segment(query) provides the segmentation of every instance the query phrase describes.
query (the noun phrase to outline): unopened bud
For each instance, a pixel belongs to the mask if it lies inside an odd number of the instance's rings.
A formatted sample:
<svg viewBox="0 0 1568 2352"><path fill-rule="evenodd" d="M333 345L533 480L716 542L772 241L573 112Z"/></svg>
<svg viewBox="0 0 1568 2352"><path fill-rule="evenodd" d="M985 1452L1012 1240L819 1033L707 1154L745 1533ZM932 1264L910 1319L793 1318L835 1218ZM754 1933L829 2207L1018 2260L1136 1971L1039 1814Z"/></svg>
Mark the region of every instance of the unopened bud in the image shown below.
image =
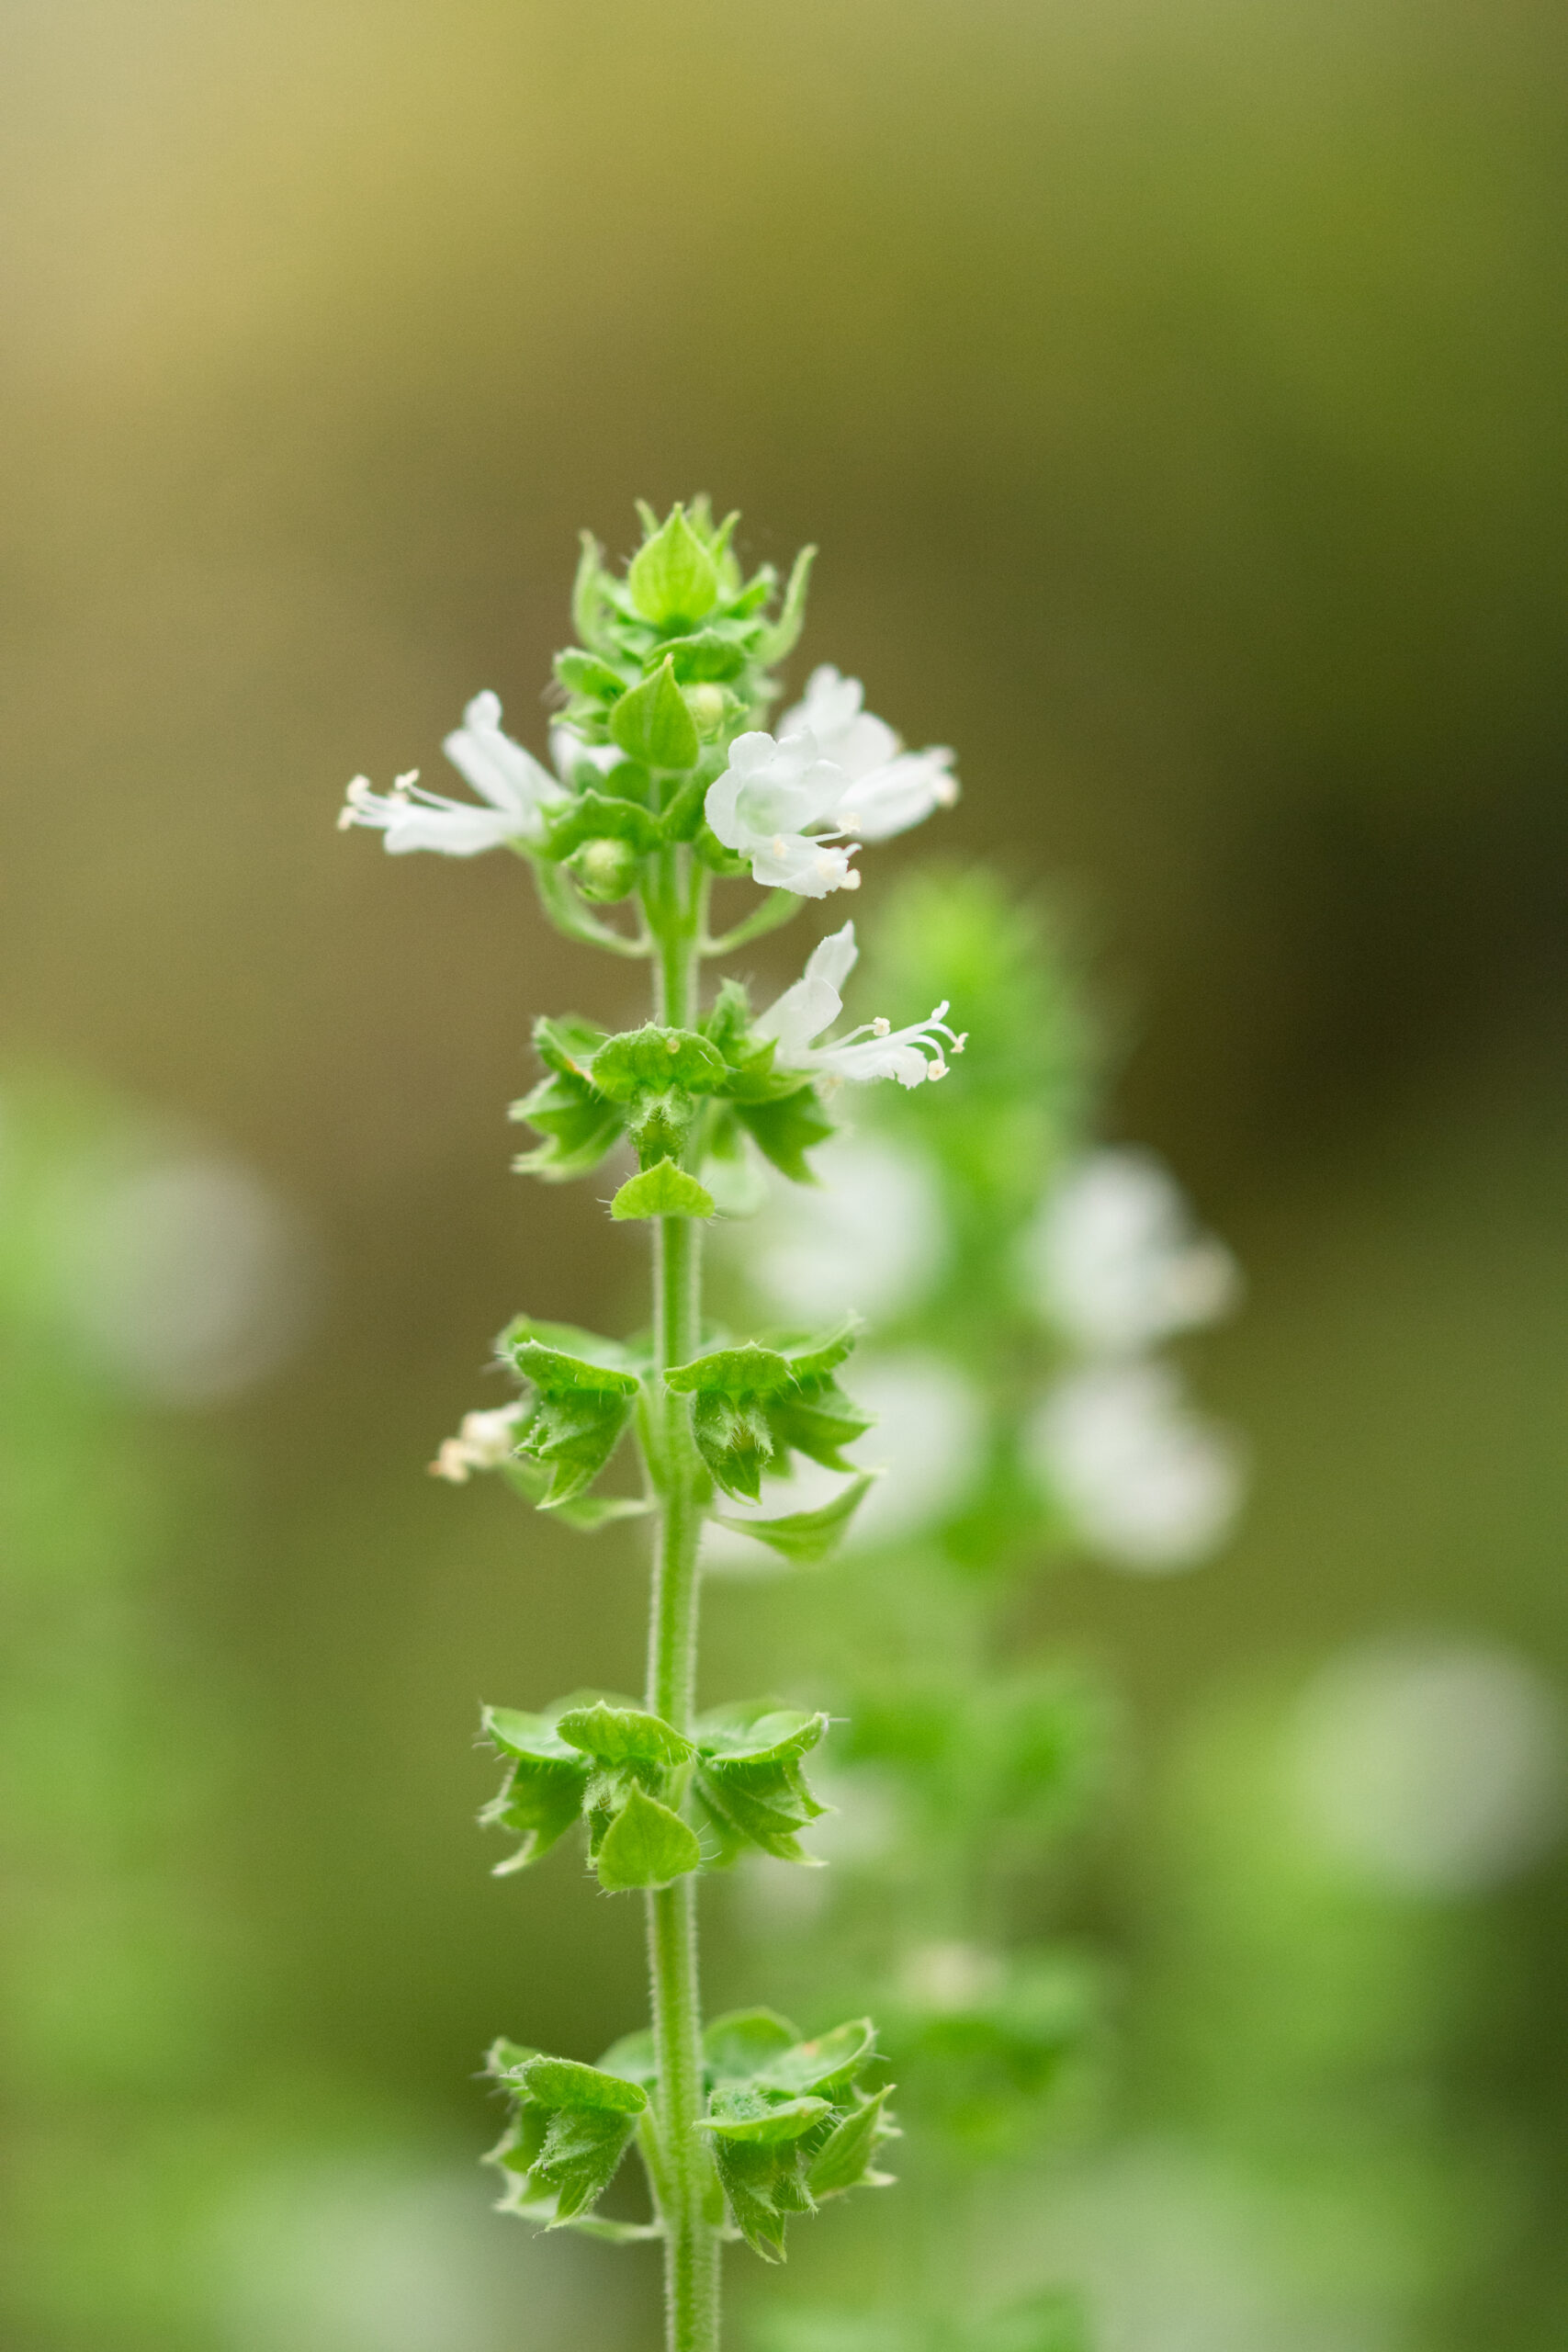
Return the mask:
<svg viewBox="0 0 1568 2352"><path fill-rule="evenodd" d="M581 843L567 863L583 896L595 903L613 903L627 897L635 885L639 861L638 853L629 842L613 837L594 837Z"/></svg>
<svg viewBox="0 0 1568 2352"><path fill-rule="evenodd" d="M726 718L729 699L720 685L711 683L701 683L686 689L686 703L700 737L710 738L718 732Z"/></svg>

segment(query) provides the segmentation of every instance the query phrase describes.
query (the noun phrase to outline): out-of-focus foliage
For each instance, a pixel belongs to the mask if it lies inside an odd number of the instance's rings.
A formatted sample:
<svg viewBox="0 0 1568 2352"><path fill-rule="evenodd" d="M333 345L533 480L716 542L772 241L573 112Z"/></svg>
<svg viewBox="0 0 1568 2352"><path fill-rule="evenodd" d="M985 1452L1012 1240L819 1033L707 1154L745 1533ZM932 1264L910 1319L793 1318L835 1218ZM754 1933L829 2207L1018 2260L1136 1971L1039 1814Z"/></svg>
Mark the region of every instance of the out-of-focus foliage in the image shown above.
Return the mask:
<svg viewBox="0 0 1568 2352"><path fill-rule="evenodd" d="M333 853L327 829L346 777L424 762L477 678L520 703L567 632L558 548L583 517L626 552L634 492L713 492L772 523L753 561L824 538L818 625L916 741L951 732L966 785L947 838L1070 891L1103 947L1117 1046L1136 1035L1114 1122L1177 1164L1248 1268L1250 1308L1205 1356L1204 1395L1251 1442L1253 1497L1233 1549L1197 1577L1154 1584L1068 1566L1016 1620L1021 1651L1081 1643L1129 1688L1141 1807L1217 1679L1416 1627L1488 1639L1566 1675L1562 1055L1568 806L1561 790L1564 31L1549 0L1201 0L1201 5L663 6L589 16L561 0L284 0L265 11L80 0L10 12L0 86L8 361L1 391L8 684L0 990L11 1039L191 1116L313 1207L336 1300L310 1355L207 1431L238 1483L193 1476L145 1573L170 1598L155 1659L169 1719L211 1726L212 1692L246 1694L215 1734L225 1819L200 1836L244 1881L247 2040L284 2083L243 2146L295 2153L246 2203L243 2343L333 2352L509 2352L524 2286L509 2272L487 2317L458 2287L508 2227L473 2215L471 2159L498 2132L471 2056L516 2002L519 1951L564 1907L559 1971L528 1989L553 2047L601 2049L639 1993L640 1958L565 1851L505 1887L511 1933L496 1933L488 1841L452 1833L493 1791L493 1764L462 1747L508 1658L541 1690L637 1681L636 1541L611 1529L593 1567L541 1537L525 1555L504 1495L457 1514L422 1466L472 1396L501 1291L593 1320L579 1263L593 1218L520 1192L490 1105L528 1086L514 1009L566 1000L615 1026L614 987L590 1003L575 953L521 929L502 876L449 887ZM1557 2352L1564 2309L1563 1878L1555 1864L1472 1903L1497 1955L1453 2063L1499 2114L1540 2219L1399 2325L1423 2352ZM1275 2227L1245 2187L1219 2211L1128 2162L1103 2239L1159 2248L1143 2317L1156 2331L1197 2270L1257 2352L1265 2320L1224 2278ZM525 2282L537 2343L618 2340L619 2312L587 2301L609 2260L555 2238ZM146 2227L94 2306L93 2352L135 2345L131 2273L164 2312L186 2242ZM102 1500L62 1479L28 1509L121 1527L155 1442L92 1445ZM1139 1977L1176 1889L1134 1902L1111 1860L1080 1914ZM715 1689L767 1686L748 1630L714 1589ZM1217 2020L1266 1973L1239 1945L1205 2014ZM37 2316L26 2352L76 2352L85 2331ZM1211 1971L1160 1964L1169 2021ZM1303 1975L1337 2032L1345 1976ZM1237 1896L1218 1860L1198 1874L1222 1920ZM121 1845L101 1860L110 1905L130 1900ZM998 2251L987 2312L1026 2294ZM1361 2217L1398 2221L1393 2189L1371 2185ZM396 2119L378 2101L392 2050L405 2090ZM1056 2209L1032 2186L1019 2244ZM958 1116L965 1063L932 1107Z"/></svg>

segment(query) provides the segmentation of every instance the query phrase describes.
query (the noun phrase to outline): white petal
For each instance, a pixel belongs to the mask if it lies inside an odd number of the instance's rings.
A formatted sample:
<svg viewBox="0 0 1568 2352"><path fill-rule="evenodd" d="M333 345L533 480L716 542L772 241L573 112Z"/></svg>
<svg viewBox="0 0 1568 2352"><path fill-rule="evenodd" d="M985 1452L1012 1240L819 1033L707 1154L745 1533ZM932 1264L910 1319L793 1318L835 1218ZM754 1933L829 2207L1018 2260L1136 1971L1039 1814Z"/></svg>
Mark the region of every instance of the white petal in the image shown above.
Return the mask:
<svg viewBox="0 0 1568 2352"><path fill-rule="evenodd" d="M922 752L904 753L868 771L856 769L840 755L840 763L850 769L852 780L835 811L839 822L870 841L887 840L926 820L937 808L953 806L958 797L958 785L951 773L952 751L946 747L932 747Z"/></svg>

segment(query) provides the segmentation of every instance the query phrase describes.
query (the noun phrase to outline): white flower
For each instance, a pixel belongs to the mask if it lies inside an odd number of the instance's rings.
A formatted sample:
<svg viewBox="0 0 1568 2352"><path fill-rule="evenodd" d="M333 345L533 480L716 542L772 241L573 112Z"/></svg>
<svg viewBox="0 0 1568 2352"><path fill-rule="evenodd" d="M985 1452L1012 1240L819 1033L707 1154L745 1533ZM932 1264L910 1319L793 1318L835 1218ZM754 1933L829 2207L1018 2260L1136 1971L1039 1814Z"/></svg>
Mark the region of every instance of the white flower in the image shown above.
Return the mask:
<svg viewBox="0 0 1568 2352"><path fill-rule="evenodd" d="M1237 1448L1228 1434L1192 1412L1171 1367L1148 1362L1095 1365L1065 1376L1045 1396L1025 1444L1037 1471L1089 1543L1113 1563L1140 1572L1161 1573L1192 1566L1216 1547L1229 1528L1241 1499L1242 1476Z"/></svg>
<svg viewBox="0 0 1568 2352"><path fill-rule="evenodd" d="M520 1404L491 1410L471 1412L464 1417L458 1435L443 1441L434 1462L428 1466L431 1474L457 1484L467 1483L472 1471L498 1468L515 1453L516 1430L525 1408Z"/></svg>
<svg viewBox="0 0 1568 2352"><path fill-rule="evenodd" d="M779 724L781 741L803 733L811 735L820 755L841 770L849 781L833 811L838 827L868 842L881 842L913 827L942 807L952 807L958 797L959 786L950 771L954 753L942 745L908 752L887 723L863 709L863 689L859 680L845 678L831 665L823 665L811 673L803 701L786 713Z"/></svg>
<svg viewBox="0 0 1568 2352"><path fill-rule="evenodd" d="M536 843L544 835L546 813L569 797L557 779L500 729L501 704L493 692L474 696L465 710L463 727L446 737L445 754L487 805L455 801L417 787L418 770L398 776L389 795L377 795L363 775L350 783L338 826L343 830L356 824L383 831L389 854L425 850L464 857L512 842Z"/></svg>
<svg viewBox="0 0 1568 2352"><path fill-rule="evenodd" d="M807 1318L830 1317L852 1297L858 1310L877 1323L899 1314L930 1290L948 1254L942 1201L930 1163L923 1155L872 1136L840 1135L816 1154L818 1187L781 1183L751 1234L746 1272L782 1312Z"/></svg>
<svg viewBox="0 0 1568 2352"><path fill-rule="evenodd" d="M727 770L709 788L705 804L705 820L724 846L750 858L753 878L767 886L786 888L805 896L820 899L836 888L858 888L860 878L848 863L859 843L829 847L828 838L840 829L828 824L847 780L842 771L820 757L812 736L802 732L783 742L761 730L741 734L731 744ZM825 835L809 835L807 827L827 827Z"/></svg>
<svg viewBox="0 0 1568 2352"><path fill-rule="evenodd" d="M1212 1323L1234 1306L1242 1285L1236 1262L1220 1241L1197 1232L1184 1197L1164 1167L1151 1154L1129 1149L1104 1149L1079 1161L1045 1200L1024 1245L1026 1263L1046 1315L1065 1334L1090 1354L1132 1355L1174 1334Z"/></svg>
<svg viewBox="0 0 1568 2352"><path fill-rule="evenodd" d="M942 1047L943 1039L957 1055L967 1041L946 1025L947 1003L939 1004L928 1020L895 1032L885 1018L863 1024L840 1040L824 1046L814 1043L842 1012L840 989L858 956L852 922L821 942L808 959L803 978L789 989L756 1021L757 1035L776 1039L775 1067L810 1071L830 1079L866 1081L892 1077L908 1088L947 1076L948 1065Z"/></svg>

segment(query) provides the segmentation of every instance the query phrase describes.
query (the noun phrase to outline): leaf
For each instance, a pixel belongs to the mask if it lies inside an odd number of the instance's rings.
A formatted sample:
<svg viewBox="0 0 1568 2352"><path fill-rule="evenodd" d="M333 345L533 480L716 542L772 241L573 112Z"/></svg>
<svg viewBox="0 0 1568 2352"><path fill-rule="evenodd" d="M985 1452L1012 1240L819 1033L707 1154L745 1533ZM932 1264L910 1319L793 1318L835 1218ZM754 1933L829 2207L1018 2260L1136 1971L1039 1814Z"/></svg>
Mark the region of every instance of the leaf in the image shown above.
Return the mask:
<svg viewBox="0 0 1568 2352"><path fill-rule="evenodd" d="M647 538L628 566L626 584L636 610L658 628L689 628L710 612L718 595L718 573L713 558L688 523L682 506L676 503L661 526Z"/></svg>
<svg viewBox="0 0 1568 2352"><path fill-rule="evenodd" d="M551 1487L537 1507L547 1510L574 1500L590 1487L613 1456L632 1412L631 1396L624 1391L566 1388L539 1395L533 1415L520 1431L520 1442L528 1453L552 1467Z"/></svg>
<svg viewBox="0 0 1568 2352"><path fill-rule="evenodd" d="M728 1495L755 1501L760 1498L761 1473L772 1464L774 1448L765 1409L754 1396L733 1396L722 1391L697 1394L692 1421L694 1438L704 1461L716 1484Z"/></svg>
<svg viewBox="0 0 1568 2352"><path fill-rule="evenodd" d="M608 728L615 741L632 758L654 770L677 771L695 767L702 750L697 730L674 674L672 662L667 658L653 676L627 693L612 707Z"/></svg>
<svg viewBox="0 0 1568 2352"><path fill-rule="evenodd" d="M716 2081L750 2076L765 2065L769 2059L794 2046L799 2037L795 2027L777 2013L765 2007L728 2013L715 2019L703 2034L705 2067Z"/></svg>
<svg viewBox="0 0 1568 2352"><path fill-rule="evenodd" d="M570 693L606 701L615 700L626 691L628 681L605 662L576 647L556 653L553 666L556 676Z"/></svg>
<svg viewBox="0 0 1568 2352"><path fill-rule="evenodd" d="M761 661L768 667L785 659L798 640L804 625L807 587L817 548L810 545L800 549L794 564L778 618L767 631L758 650Z"/></svg>
<svg viewBox="0 0 1568 2352"><path fill-rule="evenodd" d="M504 1827L523 1840L517 1852L494 1868L494 1875L508 1875L540 1860L580 1819L590 1774L581 1756L560 1740L547 1719L510 1710L486 1707L481 1713L482 1727L493 1745L513 1760L500 1793L480 1811L481 1826Z"/></svg>
<svg viewBox="0 0 1568 2352"><path fill-rule="evenodd" d="M829 1555L840 1544L853 1515L879 1474L874 1471L861 1475L829 1503L818 1509L770 1520L750 1519L716 1513L717 1523L767 1544L784 1558L797 1565L814 1565Z"/></svg>
<svg viewBox="0 0 1568 2352"><path fill-rule="evenodd" d="M628 1707L617 1707L601 1700L590 1707L572 1709L557 1717L555 1727L562 1742L611 1764L642 1759L666 1766L685 1762L694 1752L694 1745L655 1714Z"/></svg>
<svg viewBox="0 0 1568 2352"><path fill-rule="evenodd" d="M536 1175L547 1182L565 1182L592 1170L613 1147L623 1131L626 1117L619 1106L608 1102L585 1079L574 1073L552 1070L525 1096L509 1106L509 1118L532 1126L546 1141L513 1160L514 1171Z"/></svg>
<svg viewBox="0 0 1568 2352"><path fill-rule="evenodd" d="M708 2117L699 2121L694 2128L716 2137L766 2145L800 2139L832 2112L829 2100L807 2096L773 2104L747 2087L715 2091Z"/></svg>
<svg viewBox="0 0 1568 2352"><path fill-rule="evenodd" d="M827 2034L797 2043L768 2063L759 2075L760 2082L795 2095L827 2090L838 2083L847 2087L850 2078L874 2055L877 2030L870 2018L864 2018L839 2026Z"/></svg>
<svg viewBox="0 0 1568 2352"><path fill-rule="evenodd" d="M647 2091L626 2077L576 2062L531 2052L519 2064L500 2069L500 2078L514 2086L533 2103L553 2109L565 2107L633 2114L641 2112L648 2105Z"/></svg>
<svg viewBox="0 0 1568 2352"><path fill-rule="evenodd" d="M589 2211L616 2171L649 2098L642 2086L604 2071L499 2041L489 2053L488 2069L517 2099L517 2114L506 2135L488 2159L511 2177L503 2207L550 2228L570 2224Z"/></svg>
<svg viewBox="0 0 1568 2352"><path fill-rule="evenodd" d="M575 1351L577 1348L558 1346L534 1335L547 1327L526 1322L521 1334L514 1324L502 1340L517 1371L547 1396L579 1394L629 1399L637 1394L639 1384L636 1374L622 1365ZM595 1341L595 1335L580 1332L573 1327L553 1327L571 1342ZM608 1352L614 1342L598 1343Z"/></svg>
<svg viewBox="0 0 1568 2352"><path fill-rule="evenodd" d="M841 1448L864 1434L873 1424L873 1417L862 1410L830 1377L794 1395L784 1395L769 1402L768 1418L770 1433L777 1450L794 1450L827 1468L852 1476L860 1474L859 1465L842 1459Z"/></svg>
<svg viewBox="0 0 1568 2352"><path fill-rule="evenodd" d="M773 1709L763 1712L732 1711L705 1720L698 1727L699 1760L694 1788L720 1838L722 1864L732 1861L742 1846L752 1845L780 1860L816 1867L819 1860L800 1848L796 1835L826 1812L807 1786L800 1769L804 1756L820 1739L828 1725L827 1715Z"/></svg>
<svg viewBox="0 0 1568 2352"><path fill-rule="evenodd" d="M635 1785L601 1840L594 1859L601 1884L608 1893L661 1886L699 1868L702 1852L695 1835L679 1816Z"/></svg>
<svg viewBox="0 0 1568 2352"><path fill-rule="evenodd" d="M836 2126L809 2165L807 2181L813 2196L818 2199L844 2192L859 2185L886 2186L889 2177L874 2170L873 2159L879 2143L892 2133L883 2116L891 2086L853 2108Z"/></svg>
<svg viewBox="0 0 1568 2352"><path fill-rule="evenodd" d="M713 1091L724 1084L727 1073L724 1058L708 1038L694 1031L649 1023L641 1028L609 1037L595 1053L590 1073L593 1086L614 1102L631 1103L639 1092L678 1085L694 1093Z"/></svg>
<svg viewBox="0 0 1568 2352"><path fill-rule="evenodd" d="M667 656L672 660L678 680L683 684L703 682L722 683L735 679L747 667L749 640L757 633L749 629L743 638L724 626L712 627L681 637L662 639L653 658Z"/></svg>
<svg viewBox="0 0 1568 2352"><path fill-rule="evenodd" d="M540 1016L535 1023L533 1035L536 1049L548 1068L586 1079L590 1062L608 1035L602 1027L573 1014L557 1017Z"/></svg>
<svg viewBox="0 0 1568 2352"><path fill-rule="evenodd" d="M774 1101L737 1103L738 1112L766 1158L794 1182L809 1183L815 1181L804 1153L829 1139L836 1131L812 1085L808 1084Z"/></svg>
<svg viewBox="0 0 1568 2352"><path fill-rule="evenodd" d="M716 1394L733 1396L767 1396L788 1387L795 1377L788 1358L781 1351L750 1341L737 1349L715 1349L665 1374L665 1385L677 1394Z"/></svg>
<svg viewBox="0 0 1568 2352"><path fill-rule="evenodd" d="M714 2147L715 2165L731 2218L749 2245L767 2262L784 2260L784 2232L788 2217L814 2211L813 2200L807 2187L801 2151L795 2143L767 2146L719 2138Z"/></svg>
<svg viewBox="0 0 1568 2352"><path fill-rule="evenodd" d="M544 1502L538 1508L550 1510L557 1520L578 1532L593 1532L607 1525L647 1515L655 1508L650 1499L644 1497L585 1497L557 1503Z"/></svg>
<svg viewBox="0 0 1568 2352"><path fill-rule="evenodd" d="M668 1157L624 1183L611 1202L610 1214L615 1220L634 1220L667 1216L710 1217L716 1213L713 1199L697 1180L677 1167Z"/></svg>

